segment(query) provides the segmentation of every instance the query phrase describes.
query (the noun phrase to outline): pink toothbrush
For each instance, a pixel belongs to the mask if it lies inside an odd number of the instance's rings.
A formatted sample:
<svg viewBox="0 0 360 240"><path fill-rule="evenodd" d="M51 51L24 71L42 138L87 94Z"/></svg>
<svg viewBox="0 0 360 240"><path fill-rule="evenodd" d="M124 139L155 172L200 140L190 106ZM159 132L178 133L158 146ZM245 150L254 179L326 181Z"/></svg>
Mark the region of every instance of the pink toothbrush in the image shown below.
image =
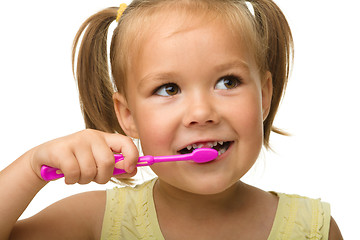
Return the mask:
<svg viewBox="0 0 360 240"><path fill-rule="evenodd" d="M139 157L137 167L145 166L149 166L155 163L164 162L180 161L184 161L191 160L197 163L204 163L213 160L218 156L218 152L216 150L209 148L199 148L188 154L173 155L167 156L150 156L150 155ZM41 175L44 180L48 181L64 177L64 174L56 173L59 169L43 165L41 168ZM124 160L123 154L114 154L115 159L115 163ZM125 173L126 171L122 169L115 168L113 174L114 175Z"/></svg>

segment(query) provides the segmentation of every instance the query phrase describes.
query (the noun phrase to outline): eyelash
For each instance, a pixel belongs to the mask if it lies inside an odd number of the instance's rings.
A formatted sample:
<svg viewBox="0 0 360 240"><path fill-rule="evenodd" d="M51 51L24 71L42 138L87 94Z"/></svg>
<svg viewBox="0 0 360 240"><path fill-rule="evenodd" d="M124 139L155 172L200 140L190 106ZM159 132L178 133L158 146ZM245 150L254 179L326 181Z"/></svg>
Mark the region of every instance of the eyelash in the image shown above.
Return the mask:
<svg viewBox="0 0 360 240"><path fill-rule="evenodd" d="M168 94L168 96L172 96L177 94L181 92L179 86L177 84L173 83L168 83L164 84L160 86L154 90L153 95L164 96L165 96L164 94L160 94L161 90L165 91L170 90L165 88L170 88L170 87L174 89L175 89L175 94L172 95Z"/></svg>
<svg viewBox="0 0 360 240"><path fill-rule="evenodd" d="M242 80L241 78L234 75L227 75L220 78L219 79L216 83L215 85L215 89L225 90L229 90L237 87L242 84ZM177 94L181 93L180 87L177 84L169 82L158 87L153 91L153 95L164 96L173 96ZM235 84L234 86L222 88L216 88L218 85L222 80L234 81L231 83ZM167 91L173 91L173 93L166 92ZM165 91L165 93L166 94L160 93L164 91Z"/></svg>
<svg viewBox="0 0 360 240"><path fill-rule="evenodd" d="M224 88L220 88L220 90L228 90L236 88L240 85L242 84L242 80L241 78L234 75L228 75L221 77L217 82L215 86L216 89L216 85L217 87L219 83L223 80L233 81L232 83L236 85L233 86Z"/></svg>

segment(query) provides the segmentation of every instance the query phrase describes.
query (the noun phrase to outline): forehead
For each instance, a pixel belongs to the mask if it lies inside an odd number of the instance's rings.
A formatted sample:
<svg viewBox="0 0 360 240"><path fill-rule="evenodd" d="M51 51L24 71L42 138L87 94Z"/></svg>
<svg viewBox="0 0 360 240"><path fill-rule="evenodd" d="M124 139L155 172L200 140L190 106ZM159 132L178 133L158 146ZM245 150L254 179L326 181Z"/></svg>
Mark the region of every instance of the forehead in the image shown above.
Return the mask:
<svg viewBox="0 0 360 240"><path fill-rule="evenodd" d="M112 68L115 81L118 90L126 95L126 91L129 81L131 82L130 76L132 72L136 71L135 66L148 42L149 38L158 34L160 29L166 26L171 26L167 23L174 22L167 32L162 32L163 36L172 36L182 32L201 27L210 23L220 23L221 27L230 31L235 37L239 39L242 45L256 62L257 67L264 63L258 61L260 55L261 49L257 43L256 31L251 19L252 15L246 8L237 5L224 4L224 8L207 3L223 4L226 1L207 1L203 0L195 1L189 1L185 0L173 1L169 0L155 6L147 6L132 10L129 14L125 14L121 24L119 24L119 29L117 35L118 40L114 46Z"/></svg>
<svg viewBox="0 0 360 240"><path fill-rule="evenodd" d="M230 52L235 49L241 49L243 54L248 52L243 40L238 34L236 34L219 19L209 19L197 18L185 19L175 13L170 18L166 17L158 21L162 23L156 25L153 29L149 30L144 34L142 43L138 45L139 52L138 56L151 55L157 55L156 50L162 50L161 54L165 54L169 57L173 56L176 59L180 47L180 54L183 50L186 52L185 56L191 57L194 52L199 52L204 49L203 57L210 55L215 55L225 51ZM212 51L209 52L209 46Z"/></svg>
<svg viewBox="0 0 360 240"><path fill-rule="evenodd" d="M219 20L192 19L191 21L185 20L180 16L173 14L171 18L164 20L145 35L143 43L139 47L140 51L133 59L133 67L130 71L128 78L130 88L134 87L139 90L158 81L169 81L169 79L210 79L217 74L236 70L239 74L239 68L245 74L257 74L257 67L247 49L242 42L241 38L227 27Z"/></svg>
<svg viewBox="0 0 360 240"><path fill-rule="evenodd" d="M239 6L228 6L230 4L222 5L227 8L221 9L220 1L215 1L219 6L214 6L205 1L168 1L173 4L167 4L164 0L165 4L142 10L133 17L134 21L129 21L125 31L126 40L128 44L123 45L126 49L128 55L136 55L141 53L143 44L152 36L159 33L161 30L164 37L179 33L200 27L209 23L214 22L220 23L221 27L226 28L232 32L235 37L239 38L250 52L255 50L255 32L249 17L246 6L243 9ZM166 26L168 26L167 32L164 32ZM188 2L187 4L181 2Z"/></svg>
<svg viewBox="0 0 360 240"><path fill-rule="evenodd" d="M226 33L233 38L233 44L240 44L249 52L254 52L253 49L254 49L251 30L247 26L242 26L240 22L232 21L224 17L219 16L216 12L201 10L184 11L184 9L168 9L167 11L163 10L152 14L142 21L144 23L139 26L140 30L138 34L133 39L131 48L129 47L131 54L135 59L144 51L144 46L148 45L149 41L159 41L168 39L177 35L201 29L207 31L206 27L211 25L218 27L218 33L214 31L214 35Z"/></svg>

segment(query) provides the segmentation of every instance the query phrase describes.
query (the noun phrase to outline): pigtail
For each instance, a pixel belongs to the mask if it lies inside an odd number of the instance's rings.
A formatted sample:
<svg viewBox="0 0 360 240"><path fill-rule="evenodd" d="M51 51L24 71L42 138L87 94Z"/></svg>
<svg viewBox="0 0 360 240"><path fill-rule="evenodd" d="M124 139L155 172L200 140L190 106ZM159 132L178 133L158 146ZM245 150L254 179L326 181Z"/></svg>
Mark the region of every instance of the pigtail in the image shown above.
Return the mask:
<svg viewBox="0 0 360 240"><path fill-rule="evenodd" d="M84 22L77 33L73 43L72 58L73 72L78 85L81 108L85 122L87 128L95 129L107 132L116 132L123 133L118 123L114 109L112 96L114 92L113 85L109 75L107 49L107 35L110 24L116 19L117 13L117 8L108 8L93 15ZM77 46L82 35L82 40L78 51L76 71L75 70L75 58Z"/></svg>
<svg viewBox="0 0 360 240"><path fill-rule="evenodd" d="M269 138L271 131L284 135L288 135L287 133L273 126L273 122L281 100L284 94L290 72L290 65L293 59L293 40L290 28L284 15L278 6L272 0L252 0L247 1L251 3L254 9L254 14L257 30L263 43L263 48L264 50L263 57L265 57L267 66L264 66L266 70L270 71L272 75L273 85L273 95L270 112L264 123L264 145L269 148Z"/></svg>

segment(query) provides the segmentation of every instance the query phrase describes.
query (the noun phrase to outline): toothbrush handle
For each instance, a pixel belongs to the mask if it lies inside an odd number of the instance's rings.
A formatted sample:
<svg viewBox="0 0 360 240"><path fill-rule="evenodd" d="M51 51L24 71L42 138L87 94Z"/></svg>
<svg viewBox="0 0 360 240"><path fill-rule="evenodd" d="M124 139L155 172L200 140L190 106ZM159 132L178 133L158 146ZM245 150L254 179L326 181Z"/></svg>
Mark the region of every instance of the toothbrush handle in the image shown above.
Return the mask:
<svg viewBox="0 0 360 240"><path fill-rule="evenodd" d="M51 167L46 165L43 165L41 168L41 175L42 177L45 181L49 181L64 177L64 174L57 173L58 169L59 170L61 169Z"/></svg>
<svg viewBox="0 0 360 240"><path fill-rule="evenodd" d="M44 164L41 168L41 174L42 178L46 181L49 181L64 177L64 174L57 173L58 169L59 171L60 169L52 167L45 165ZM137 167L145 166L149 166L153 164L154 162L154 157L152 156L141 156L143 157L139 157ZM115 162L116 163L120 161L124 160L124 158L122 154L114 154ZM114 168L113 175L116 175L125 173L127 172L123 169Z"/></svg>

